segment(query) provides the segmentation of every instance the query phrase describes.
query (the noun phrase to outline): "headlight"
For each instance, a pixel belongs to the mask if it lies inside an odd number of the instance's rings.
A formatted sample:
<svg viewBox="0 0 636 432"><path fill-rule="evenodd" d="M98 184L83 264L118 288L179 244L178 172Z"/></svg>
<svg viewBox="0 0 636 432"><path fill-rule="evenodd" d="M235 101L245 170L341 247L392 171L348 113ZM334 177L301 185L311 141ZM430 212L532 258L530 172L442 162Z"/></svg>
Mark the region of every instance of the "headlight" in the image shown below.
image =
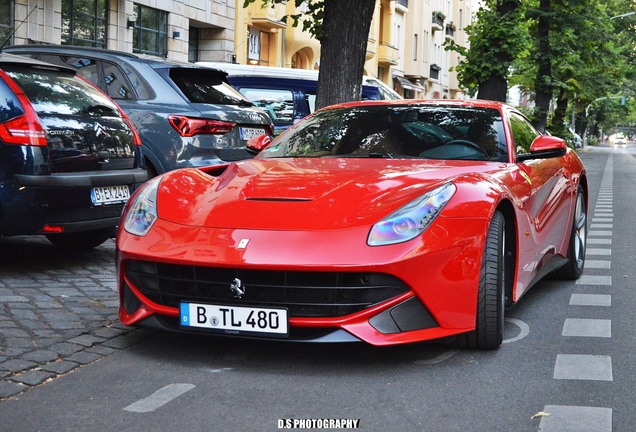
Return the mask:
<svg viewBox="0 0 636 432"><path fill-rule="evenodd" d="M157 192L161 179L160 177L156 177L144 185L142 190L136 195L125 216L124 223L124 229L128 232L135 235L142 236L146 235L158 217L156 204Z"/></svg>
<svg viewBox="0 0 636 432"><path fill-rule="evenodd" d="M428 192L395 212L373 226L368 237L368 245L375 246L393 244L407 241L412 239L421 234L430 224L440 212L456 191L456 187L452 183L448 183Z"/></svg>

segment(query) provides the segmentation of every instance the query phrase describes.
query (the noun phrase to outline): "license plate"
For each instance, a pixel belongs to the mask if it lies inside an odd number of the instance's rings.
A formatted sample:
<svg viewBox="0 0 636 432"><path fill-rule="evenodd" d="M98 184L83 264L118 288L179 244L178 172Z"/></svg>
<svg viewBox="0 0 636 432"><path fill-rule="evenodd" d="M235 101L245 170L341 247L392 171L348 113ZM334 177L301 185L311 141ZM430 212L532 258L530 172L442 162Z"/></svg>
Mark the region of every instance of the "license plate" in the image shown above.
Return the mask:
<svg viewBox="0 0 636 432"><path fill-rule="evenodd" d="M288 313L287 309L269 308L259 308L189 303L182 302L180 306L180 322L182 327L190 327L228 334L235 334L239 335L256 334L263 336L288 336Z"/></svg>
<svg viewBox="0 0 636 432"><path fill-rule="evenodd" d="M130 191L128 185L122 186L96 187L91 189L91 199L94 205L103 205L121 203L126 202L130 196Z"/></svg>
<svg viewBox="0 0 636 432"><path fill-rule="evenodd" d="M266 134L264 129L256 128L248 128L242 127L239 129L240 133L240 138L243 140L248 140L254 137L255 137Z"/></svg>

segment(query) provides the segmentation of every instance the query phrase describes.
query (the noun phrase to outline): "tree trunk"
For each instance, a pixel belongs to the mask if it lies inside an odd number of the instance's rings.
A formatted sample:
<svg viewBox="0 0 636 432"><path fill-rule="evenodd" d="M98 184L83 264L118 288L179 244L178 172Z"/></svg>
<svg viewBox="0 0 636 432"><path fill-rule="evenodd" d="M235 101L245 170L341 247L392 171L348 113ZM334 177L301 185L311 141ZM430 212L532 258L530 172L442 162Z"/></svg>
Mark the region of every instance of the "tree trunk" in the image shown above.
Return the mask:
<svg viewBox="0 0 636 432"><path fill-rule="evenodd" d="M551 81L552 77L551 58L551 52L549 39L550 31L550 21L547 15L550 11L550 0L540 0L540 13L538 21L538 70L535 85L535 125L540 132L544 133L547 128L547 121L552 95L552 86Z"/></svg>
<svg viewBox="0 0 636 432"><path fill-rule="evenodd" d="M316 108L338 103L361 100L362 81L370 24L375 8L376 0L324 0L323 36L320 41L321 47L319 77L317 89Z"/></svg>
<svg viewBox="0 0 636 432"><path fill-rule="evenodd" d="M479 85L479 89L477 97L479 99L498 101L505 102L507 98L507 78L504 76L495 76L491 76L485 81Z"/></svg>
<svg viewBox="0 0 636 432"><path fill-rule="evenodd" d="M567 109L568 104L568 100L566 97L566 93L564 89L561 89L558 93L554 115L552 122L553 132L559 136L565 139L565 116Z"/></svg>
<svg viewBox="0 0 636 432"><path fill-rule="evenodd" d="M481 99L498 101L502 102L506 102L507 98L508 83L506 74L498 75L493 74L479 84L477 99ZM505 19L507 14L512 14L520 6L518 0L504 0L497 3L496 12L500 19ZM496 54L497 64L510 64L514 60L508 52L501 50ZM496 46L504 41L496 39L491 42Z"/></svg>

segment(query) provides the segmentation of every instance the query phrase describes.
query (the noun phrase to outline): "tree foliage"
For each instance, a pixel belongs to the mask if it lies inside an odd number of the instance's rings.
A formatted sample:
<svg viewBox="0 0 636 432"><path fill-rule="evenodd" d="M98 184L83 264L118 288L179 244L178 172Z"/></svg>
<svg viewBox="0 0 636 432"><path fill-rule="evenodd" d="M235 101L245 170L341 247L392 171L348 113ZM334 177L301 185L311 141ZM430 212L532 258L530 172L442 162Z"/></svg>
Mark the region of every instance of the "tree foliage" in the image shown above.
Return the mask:
<svg viewBox="0 0 636 432"><path fill-rule="evenodd" d="M459 53L463 57L456 69L460 83L471 94L477 94L477 98L505 101L510 68L515 60L526 55L528 48L527 38L528 27L524 19L524 5L518 0L485 0L477 12L473 23L465 28L469 42L469 47L465 47L458 44L453 40L446 42L445 48Z"/></svg>

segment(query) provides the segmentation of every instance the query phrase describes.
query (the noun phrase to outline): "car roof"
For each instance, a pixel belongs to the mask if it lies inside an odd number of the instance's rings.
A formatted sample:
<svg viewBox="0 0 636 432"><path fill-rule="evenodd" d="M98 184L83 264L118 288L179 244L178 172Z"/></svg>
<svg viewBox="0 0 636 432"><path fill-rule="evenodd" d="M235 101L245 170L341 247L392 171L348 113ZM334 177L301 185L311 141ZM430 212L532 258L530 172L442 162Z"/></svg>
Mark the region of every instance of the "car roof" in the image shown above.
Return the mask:
<svg viewBox="0 0 636 432"><path fill-rule="evenodd" d="M175 61L147 55L93 47L84 47L67 45L45 44L26 44L24 45L14 45L4 48L4 51L13 52L64 53L73 53L77 55L84 55L97 57L112 60L137 61L146 63L155 68L162 67L180 67L198 69L214 70L214 68L204 67L191 63ZM222 75L226 72L216 69Z"/></svg>
<svg viewBox="0 0 636 432"><path fill-rule="evenodd" d="M7 64L20 66L39 67L44 67L62 71L69 73L76 74L75 69L68 67L56 65L31 58L26 57L5 52L6 51L0 51L0 66Z"/></svg>

